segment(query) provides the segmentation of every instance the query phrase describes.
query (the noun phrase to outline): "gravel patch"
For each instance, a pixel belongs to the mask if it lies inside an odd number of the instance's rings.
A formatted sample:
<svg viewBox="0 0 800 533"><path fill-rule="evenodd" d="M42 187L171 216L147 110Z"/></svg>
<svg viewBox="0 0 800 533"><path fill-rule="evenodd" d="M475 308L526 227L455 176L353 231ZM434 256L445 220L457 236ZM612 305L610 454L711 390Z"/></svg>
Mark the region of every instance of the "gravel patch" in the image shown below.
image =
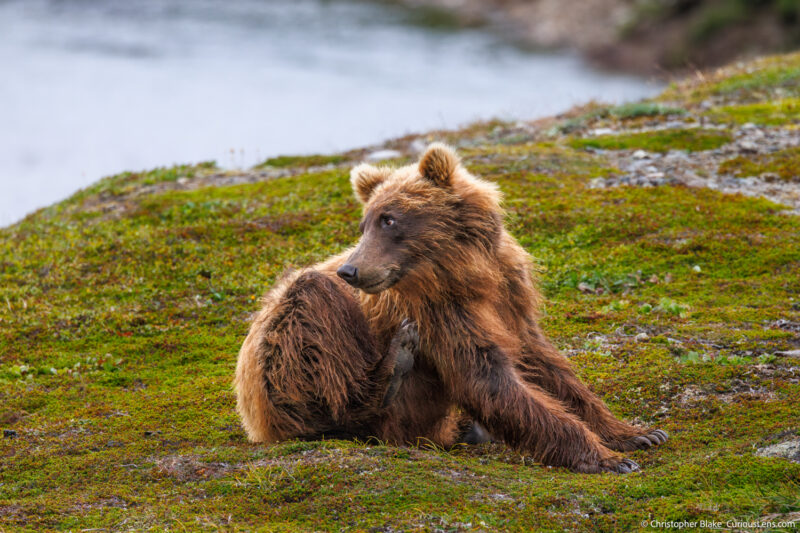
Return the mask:
<svg viewBox="0 0 800 533"><path fill-rule="evenodd" d="M800 181L783 181L768 173L759 176L739 177L719 172L720 163L735 157L774 153L789 148L800 146L800 130L784 129L779 127L763 128L748 123L732 131L735 140L717 149L694 152L674 150L664 153L651 152L640 150L600 151L622 173L606 178L595 178L589 183L589 188L605 188L623 186L654 187L666 185L680 185L690 187L704 187L726 193L765 198L788 207L786 214L800 215ZM615 135L632 131L614 131Z"/></svg>

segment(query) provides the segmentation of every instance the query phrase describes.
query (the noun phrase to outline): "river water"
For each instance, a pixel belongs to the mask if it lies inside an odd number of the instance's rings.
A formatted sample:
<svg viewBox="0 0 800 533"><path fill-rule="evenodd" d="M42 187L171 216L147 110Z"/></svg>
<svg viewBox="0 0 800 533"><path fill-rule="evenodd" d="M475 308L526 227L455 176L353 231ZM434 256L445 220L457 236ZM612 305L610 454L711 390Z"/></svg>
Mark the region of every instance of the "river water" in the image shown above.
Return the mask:
<svg viewBox="0 0 800 533"><path fill-rule="evenodd" d="M272 155L331 152L374 143L390 137L491 118L526 119L552 114L591 99L617 103L653 94L659 87L639 78L596 72L570 54L534 53L509 46L497 36L478 30L451 31L419 24L418 16L393 5L349 0L0 0L0 226L10 224L29 212L63 198L103 176L122 171L213 159L225 167L248 167Z"/></svg>

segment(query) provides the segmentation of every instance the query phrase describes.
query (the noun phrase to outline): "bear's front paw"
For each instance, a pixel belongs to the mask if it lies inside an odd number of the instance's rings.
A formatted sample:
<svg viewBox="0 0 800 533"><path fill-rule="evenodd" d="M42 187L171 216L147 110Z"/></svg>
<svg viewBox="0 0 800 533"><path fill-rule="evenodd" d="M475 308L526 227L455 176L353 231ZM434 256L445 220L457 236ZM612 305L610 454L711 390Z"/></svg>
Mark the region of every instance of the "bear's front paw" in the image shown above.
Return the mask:
<svg viewBox="0 0 800 533"><path fill-rule="evenodd" d="M412 369L419 344L419 335L417 325L412 321L405 319L392 339L390 347L390 354L394 359L394 364L390 381L383 400L383 406L387 407L395 397L403 381L404 376Z"/></svg>
<svg viewBox="0 0 800 533"><path fill-rule="evenodd" d="M396 352L394 374L402 376L408 372L413 367L415 355L417 354L419 347L419 333L416 323L408 319L404 319L400 326L392 341L392 344Z"/></svg>

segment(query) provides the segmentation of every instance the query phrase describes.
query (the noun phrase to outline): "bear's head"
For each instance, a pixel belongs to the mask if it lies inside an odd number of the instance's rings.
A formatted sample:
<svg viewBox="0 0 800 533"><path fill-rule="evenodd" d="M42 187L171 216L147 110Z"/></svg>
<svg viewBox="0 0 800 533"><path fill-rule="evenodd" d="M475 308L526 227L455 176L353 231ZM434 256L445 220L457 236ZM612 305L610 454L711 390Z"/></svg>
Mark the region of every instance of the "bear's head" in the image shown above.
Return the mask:
<svg viewBox="0 0 800 533"><path fill-rule="evenodd" d="M434 289L433 284L456 279L469 284L469 273L492 254L503 231L499 191L494 184L472 176L461 164L455 152L447 146L437 143L429 146L417 164L396 168L383 167L361 164L351 170L351 182L357 198L364 204L364 215L359 227L362 235L357 246L336 273L351 285L373 295L392 287L399 289L405 286L416 291Z"/></svg>

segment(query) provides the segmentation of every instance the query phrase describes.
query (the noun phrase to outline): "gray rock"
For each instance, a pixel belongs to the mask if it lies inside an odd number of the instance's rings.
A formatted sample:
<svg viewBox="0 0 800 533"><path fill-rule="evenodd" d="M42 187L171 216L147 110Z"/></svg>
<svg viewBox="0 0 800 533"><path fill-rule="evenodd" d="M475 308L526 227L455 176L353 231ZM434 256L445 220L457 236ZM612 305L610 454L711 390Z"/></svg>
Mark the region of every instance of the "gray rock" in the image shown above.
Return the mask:
<svg viewBox="0 0 800 533"><path fill-rule="evenodd" d="M672 120L665 122L661 125L659 129L671 129L684 128L699 127L699 124L691 124L687 125L685 122L678 120Z"/></svg>
<svg viewBox="0 0 800 533"><path fill-rule="evenodd" d="M5 429L4 428L3 433L4 438L11 439L18 437L17 436L17 432L14 430L9 429Z"/></svg>
<svg viewBox="0 0 800 533"><path fill-rule="evenodd" d="M800 439L794 439L796 440L787 441L762 448L758 449L755 453L756 456L765 457L772 457L788 459L789 461L800 463Z"/></svg>
<svg viewBox="0 0 800 533"><path fill-rule="evenodd" d="M589 188L595 189L598 188L605 188L606 186L606 182L604 178L600 177L591 180L589 184Z"/></svg>
<svg viewBox="0 0 800 533"><path fill-rule="evenodd" d="M758 152L758 147L756 143L752 141L747 140L743 140L738 143L739 149L745 152Z"/></svg>

